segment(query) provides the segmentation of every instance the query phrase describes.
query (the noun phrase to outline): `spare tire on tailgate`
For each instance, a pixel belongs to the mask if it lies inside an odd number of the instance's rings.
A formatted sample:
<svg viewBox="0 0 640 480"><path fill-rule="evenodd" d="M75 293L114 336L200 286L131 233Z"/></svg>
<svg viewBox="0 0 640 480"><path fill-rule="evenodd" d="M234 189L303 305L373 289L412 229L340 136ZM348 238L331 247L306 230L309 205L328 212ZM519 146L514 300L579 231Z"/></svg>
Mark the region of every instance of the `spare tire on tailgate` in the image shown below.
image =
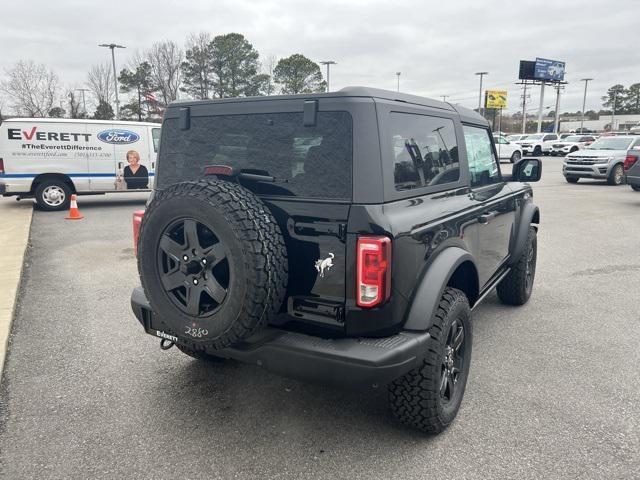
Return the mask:
<svg viewBox="0 0 640 480"><path fill-rule="evenodd" d="M182 182L156 192L145 213L141 229L138 247L138 264L142 285L152 308L165 332L178 337L179 342L197 350L213 350L229 347L253 334L280 310L286 291L288 278L287 254L282 234L272 214L259 198L240 185L220 180L205 180L197 182Z"/></svg>

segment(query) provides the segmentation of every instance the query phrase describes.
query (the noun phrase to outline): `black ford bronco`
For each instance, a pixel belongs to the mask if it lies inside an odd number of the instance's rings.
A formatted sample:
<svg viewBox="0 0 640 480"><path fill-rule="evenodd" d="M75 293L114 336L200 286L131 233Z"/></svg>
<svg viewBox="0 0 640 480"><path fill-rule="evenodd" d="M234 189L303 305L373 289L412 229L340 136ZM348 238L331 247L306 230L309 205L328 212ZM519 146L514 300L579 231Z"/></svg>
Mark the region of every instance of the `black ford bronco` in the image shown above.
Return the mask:
<svg viewBox="0 0 640 480"><path fill-rule="evenodd" d="M469 372L472 344L470 312L494 287L503 303L522 306L530 297L535 276L538 209L532 202L532 189L525 183L541 178L541 160L530 157L515 164L511 175L502 174L488 123L475 112L447 103L389 91L352 87L335 93L175 102L165 111L157 170L156 188L149 201L136 240L141 287L134 290L131 301L135 314L147 333L160 338L163 349L175 345L186 354L202 360L235 359L300 379L363 389L388 389L391 408L400 421L432 434L449 426L459 409Z"/></svg>

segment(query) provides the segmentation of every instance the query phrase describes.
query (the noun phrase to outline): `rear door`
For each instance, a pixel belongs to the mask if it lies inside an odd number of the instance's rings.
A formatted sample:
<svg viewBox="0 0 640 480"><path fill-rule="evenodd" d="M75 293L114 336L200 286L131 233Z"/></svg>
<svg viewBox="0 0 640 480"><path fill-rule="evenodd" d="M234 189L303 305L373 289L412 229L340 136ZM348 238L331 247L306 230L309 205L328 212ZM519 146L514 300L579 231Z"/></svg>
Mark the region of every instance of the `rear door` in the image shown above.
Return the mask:
<svg viewBox="0 0 640 480"><path fill-rule="evenodd" d="M113 145L115 162L114 168L118 181L121 174L125 184L118 183L117 189L127 190L146 189L150 188L150 173L152 169L151 163L155 161L155 154L151 155L149 132L149 128L145 125L120 123L122 124L115 124L111 130L104 138Z"/></svg>
<svg viewBox="0 0 640 480"><path fill-rule="evenodd" d="M515 198L507 183L503 181L495 153L492 147L489 128L472 125L464 125L463 128L470 174L471 196L472 201L481 208L478 217L478 239L475 255L479 273L480 285L484 286L495 274L508 256L510 241L515 220Z"/></svg>

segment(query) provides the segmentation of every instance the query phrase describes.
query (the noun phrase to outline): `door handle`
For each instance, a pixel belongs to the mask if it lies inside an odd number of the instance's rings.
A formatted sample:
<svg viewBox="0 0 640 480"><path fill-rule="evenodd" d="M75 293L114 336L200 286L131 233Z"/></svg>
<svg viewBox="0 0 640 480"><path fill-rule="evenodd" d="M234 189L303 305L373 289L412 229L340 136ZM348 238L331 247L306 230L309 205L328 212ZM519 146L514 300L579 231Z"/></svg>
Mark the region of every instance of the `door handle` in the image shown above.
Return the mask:
<svg viewBox="0 0 640 480"><path fill-rule="evenodd" d="M478 222L482 224L487 224L489 223L491 219L495 218L499 213L498 211L494 211L490 212L486 212L482 214L478 217Z"/></svg>

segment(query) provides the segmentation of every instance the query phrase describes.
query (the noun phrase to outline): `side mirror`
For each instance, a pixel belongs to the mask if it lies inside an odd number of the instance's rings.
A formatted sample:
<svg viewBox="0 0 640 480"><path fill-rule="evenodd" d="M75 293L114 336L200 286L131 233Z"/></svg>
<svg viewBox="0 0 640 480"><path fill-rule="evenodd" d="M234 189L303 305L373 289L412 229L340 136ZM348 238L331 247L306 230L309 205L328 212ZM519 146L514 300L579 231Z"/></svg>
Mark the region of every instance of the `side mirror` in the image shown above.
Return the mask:
<svg viewBox="0 0 640 480"><path fill-rule="evenodd" d="M542 169L542 163L540 159L534 158L530 159L523 159L513 165L512 181L525 182L535 182L540 181Z"/></svg>

